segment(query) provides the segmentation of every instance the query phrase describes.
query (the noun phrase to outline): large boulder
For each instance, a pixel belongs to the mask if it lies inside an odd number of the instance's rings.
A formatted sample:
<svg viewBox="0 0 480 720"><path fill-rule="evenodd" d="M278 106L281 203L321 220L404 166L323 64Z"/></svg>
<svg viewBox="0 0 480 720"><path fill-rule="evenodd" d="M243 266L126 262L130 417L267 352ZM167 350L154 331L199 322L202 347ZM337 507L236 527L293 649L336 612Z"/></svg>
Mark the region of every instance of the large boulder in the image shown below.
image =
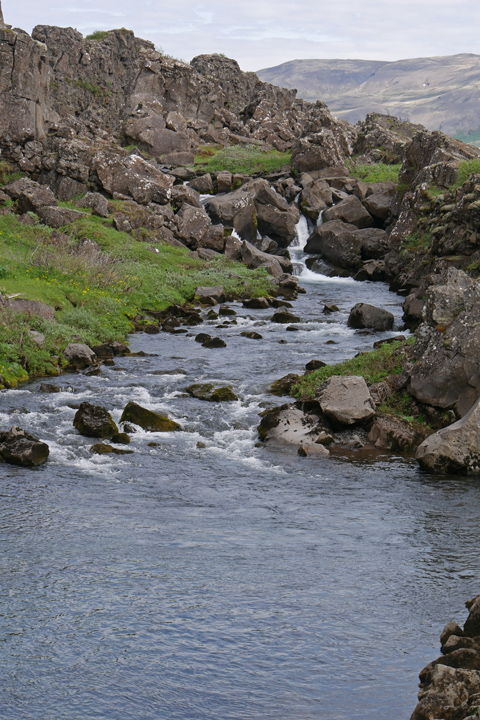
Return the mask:
<svg viewBox="0 0 480 720"><path fill-rule="evenodd" d="M367 303L358 303L351 309L348 320L348 326L355 329L371 329L377 331L384 331L389 330L393 327L394 321L394 315L388 311L371 305Z"/></svg>
<svg viewBox="0 0 480 720"><path fill-rule="evenodd" d="M332 192L329 184L324 180L318 180L306 186L301 193L300 204L303 214L313 220L317 220L321 211L332 205Z"/></svg>
<svg viewBox="0 0 480 720"><path fill-rule="evenodd" d="M111 416L105 408L85 401L81 403L75 415L73 423L75 427L81 435L88 437L99 438L111 438L118 433L118 428Z"/></svg>
<svg viewBox="0 0 480 720"><path fill-rule="evenodd" d="M205 236L211 225L209 217L203 208L197 208L185 203L175 217L176 235L181 240L191 247L195 249Z"/></svg>
<svg viewBox="0 0 480 720"><path fill-rule="evenodd" d="M184 123L176 122L169 122L170 127L166 127L165 121L162 115L148 109L145 112L143 108L136 112L134 116L129 118L124 125L124 133L127 140L137 143L140 148L157 157L172 153L189 151L192 147L192 141L186 132L186 121L182 118ZM176 127L177 131L169 128ZM178 113L175 114L180 117Z"/></svg>
<svg viewBox="0 0 480 720"><path fill-rule="evenodd" d="M71 343L66 346L63 352L65 358L67 362L69 369L82 369L95 363L97 358L95 353L87 345L80 343Z"/></svg>
<svg viewBox="0 0 480 720"><path fill-rule="evenodd" d="M56 205L56 201L55 196L51 189L32 180L26 177L24 177L10 183L2 189L11 199L16 200L18 209L22 214L30 211L35 212L40 208L46 206L52 206Z"/></svg>
<svg viewBox="0 0 480 720"><path fill-rule="evenodd" d="M281 246L286 247L294 239L296 232L296 225L299 220L299 212L296 206L289 206L285 199L274 190L270 186L266 180L258 180L255 184L256 189L255 196L255 207L258 231L263 235L267 235L274 240Z"/></svg>
<svg viewBox="0 0 480 720"><path fill-rule="evenodd" d="M47 444L17 426L13 426L9 431L0 431L0 461L24 467L35 467L45 462L49 455L49 448Z"/></svg>
<svg viewBox="0 0 480 720"><path fill-rule="evenodd" d="M382 416L375 418L373 425L368 434L368 441L372 443L377 448L384 449L396 452L411 453L415 452L420 444L425 440L426 436L430 435L431 431L419 425L410 423L398 417L392 416Z"/></svg>
<svg viewBox="0 0 480 720"><path fill-rule="evenodd" d="M131 400L125 407L122 414L120 422L134 423L147 431L158 432L169 432L181 430L181 426L177 423L166 416L154 411L144 408Z"/></svg>
<svg viewBox="0 0 480 720"><path fill-rule="evenodd" d="M339 220L334 220L318 225L308 239L305 248L305 252L307 253L320 255L326 262L336 267L350 269L354 269L360 266L362 261L362 248L361 241L356 237L355 232L358 229L354 225L345 223Z"/></svg>
<svg viewBox="0 0 480 720"><path fill-rule="evenodd" d="M263 252L259 250L249 242L245 241L241 248L241 258L243 263L248 267L253 269L259 267L264 267L269 274L275 277L279 277L284 273L284 269L282 266L286 259L279 256L274 256Z"/></svg>
<svg viewBox="0 0 480 720"><path fill-rule="evenodd" d="M328 419L337 425L351 425L367 421L375 415L375 405L363 377L353 376L333 376L322 385L316 399L318 400L321 409Z"/></svg>
<svg viewBox="0 0 480 720"><path fill-rule="evenodd" d="M257 231L255 217L255 209L254 194L250 191L241 188L241 189L228 194L215 196L206 203L205 207L211 218L214 223L220 223L227 227L233 228L238 234L243 239L251 241L256 238Z"/></svg>
<svg viewBox="0 0 480 720"><path fill-rule="evenodd" d="M326 210L323 215L324 221L339 220L354 225L360 229L370 227L374 224L372 217L361 202L356 196L351 195L332 207Z"/></svg>
<svg viewBox="0 0 480 720"><path fill-rule="evenodd" d="M414 350L418 359L411 369L409 391L420 402L442 408L453 408L459 416L464 416L480 396L480 366L478 362L480 355L480 282L471 279L462 271L452 268L437 277L437 283L429 288L426 294L426 303L424 313L424 323L416 330L416 342Z"/></svg>
<svg viewBox="0 0 480 720"><path fill-rule="evenodd" d="M165 204L169 202L171 195L171 190L174 181L172 177L165 174L152 164L146 161L138 155L123 155L118 152L101 150L93 157L92 168L96 173L101 184L105 191L114 196L131 197L140 204L146 204L153 202L160 204Z"/></svg>
<svg viewBox="0 0 480 720"><path fill-rule="evenodd" d="M20 298L7 298L0 295L0 305L20 313L24 313L30 315L36 315L44 318L48 320L55 320L56 316L54 308L46 304L39 301L27 300Z"/></svg>
<svg viewBox="0 0 480 720"><path fill-rule="evenodd" d="M43 206L36 211L43 224L56 229L60 228L76 220L81 217L81 213L67 208L62 208L55 206Z"/></svg>
<svg viewBox="0 0 480 720"><path fill-rule="evenodd" d="M340 134L329 128L324 128L319 132L309 135L309 137L300 139L294 146L291 161L294 168L300 172L306 172L324 169L329 167L344 166L346 157L348 150L345 139Z"/></svg>
<svg viewBox="0 0 480 720"><path fill-rule="evenodd" d="M315 440L318 435L318 417L313 414L304 413L303 410L295 405L283 405L283 406L264 411L261 415L262 419L258 428L259 436L262 441L266 441L271 440L284 443L296 445L315 442Z"/></svg>
<svg viewBox="0 0 480 720"><path fill-rule="evenodd" d="M417 450L416 457L421 467L429 472L442 473L459 473L480 474L480 399L464 417L453 424L440 430L426 439Z"/></svg>

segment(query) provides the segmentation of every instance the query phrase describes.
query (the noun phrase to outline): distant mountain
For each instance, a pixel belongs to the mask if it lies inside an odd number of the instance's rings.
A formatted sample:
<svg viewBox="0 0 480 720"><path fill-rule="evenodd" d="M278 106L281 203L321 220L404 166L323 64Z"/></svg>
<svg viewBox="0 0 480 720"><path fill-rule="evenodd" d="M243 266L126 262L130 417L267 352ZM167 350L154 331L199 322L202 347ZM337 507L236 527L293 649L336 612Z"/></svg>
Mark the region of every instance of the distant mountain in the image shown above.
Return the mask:
<svg viewBox="0 0 480 720"><path fill-rule="evenodd" d="M356 60L294 60L275 67L260 70L256 73L261 80L287 88L296 88L300 97L310 100L320 99L327 103L331 111L338 116L353 122L363 119L367 113L374 111L397 116L415 123L420 123L432 130L438 129L448 134L470 142L480 143L480 55L464 53L451 56L409 59L391 62Z"/></svg>

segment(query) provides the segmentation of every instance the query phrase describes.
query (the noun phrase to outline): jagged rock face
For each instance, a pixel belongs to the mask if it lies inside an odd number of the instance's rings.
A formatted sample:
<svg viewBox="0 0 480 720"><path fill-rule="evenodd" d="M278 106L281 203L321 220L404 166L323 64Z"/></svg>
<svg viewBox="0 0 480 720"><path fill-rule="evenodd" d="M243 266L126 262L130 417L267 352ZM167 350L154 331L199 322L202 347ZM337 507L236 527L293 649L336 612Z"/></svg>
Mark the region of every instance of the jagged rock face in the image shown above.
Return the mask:
<svg viewBox="0 0 480 720"><path fill-rule="evenodd" d="M480 354L480 283L471 279L461 271L450 268L428 292L424 316L425 322L417 329L415 351L419 358L411 370L409 392L420 402L440 408L452 408L461 416L465 415L480 396L480 372L478 361Z"/></svg>
<svg viewBox="0 0 480 720"><path fill-rule="evenodd" d="M0 27L0 136L5 143L22 144L31 140L43 139L46 132L46 124L49 114L49 74L48 55L46 47L25 34L20 34Z"/></svg>
<svg viewBox="0 0 480 720"><path fill-rule="evenodd" d="M475 158L480 156L480 150L471 146L449 137L438 131L432 132L424 130L417 132L405 149L405 157L398 181L403 184L412 184L416 186L424 182L435 183L440 186L447 187L456 181L458 164L463 160Z"/></svg>
<svg viewBox="0 0 480 720"><path fill-rule="evenodd" d="M405 148L418 130L423 130L423 126L403 121L393 116L376 113L369 113L363 122L358 123L359 130L354 149L354 155L364 155L376 162L396 163L404 161Z"/></svg>

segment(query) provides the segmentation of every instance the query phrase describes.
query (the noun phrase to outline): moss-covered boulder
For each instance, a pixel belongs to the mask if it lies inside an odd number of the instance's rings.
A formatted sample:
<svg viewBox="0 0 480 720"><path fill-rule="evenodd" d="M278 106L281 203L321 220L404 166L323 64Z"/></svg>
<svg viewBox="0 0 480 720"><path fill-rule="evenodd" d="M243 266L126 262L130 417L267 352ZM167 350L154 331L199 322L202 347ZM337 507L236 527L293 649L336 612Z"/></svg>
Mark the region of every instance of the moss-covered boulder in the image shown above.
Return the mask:
<svg viewBox="0 0 480 720"><path fill-rule="evenodd" d="M85 401L81 403L79 408L74 418L73 424L80 434L87 437L100 438L109 438L118 433L118 428L111 416L104 407L95 405Z"/></svg>
<svg viewBox="0 0 480 720"><path fill-rule="evenodd" d="M201 400L213 402L229 402L238 400L238 398L230 386L226 386L217 388L214 388L213 384L206 383L204 384L194 384L189 386L184 390L191 396Z"/></svg>
<svg viewBox="0 0 480 720"><path fill-rule="evenodd" d="M238 398L230 386L226 386L215 389L210 398L211 401L218 402L228 402L237 401Z"/></svg>
<svg viewBox="0 0 480 720"><path fill-rule="evenodd" d="M300 376L296 374L291 373L273 382L269 389L269 392L275 395L280 396L285 395L289 395L292 388L300 379Z"/></svg>
<svg viewBox="0 0 480 720"><path fill-rule="evenodd" d="M145 430L155 432L170 432L177 431L182 429L180 425L166 416L154 411L144 408L131 400L125 407L121 417L120 422L128 422L133 423L141 427Z"/></svg>
<svg viewBox="0 0 480 720"><path fill-rule="evenodd" d="M207 383L201 384L193 384L185 388L185 392L189 394L190 396L195 398L201 400L209 401L214 388L213 384Z"/></svg>

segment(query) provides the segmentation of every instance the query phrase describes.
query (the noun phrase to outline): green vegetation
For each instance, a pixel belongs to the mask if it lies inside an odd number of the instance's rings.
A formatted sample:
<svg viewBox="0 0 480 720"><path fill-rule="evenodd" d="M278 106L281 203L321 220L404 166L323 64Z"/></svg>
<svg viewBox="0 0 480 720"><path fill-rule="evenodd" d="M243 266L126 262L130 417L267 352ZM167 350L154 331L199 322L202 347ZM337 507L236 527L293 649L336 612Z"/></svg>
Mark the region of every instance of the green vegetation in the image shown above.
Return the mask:
<svg viewBox="0 0 480 720"><path fill-rule="evenodd" d="M404 237L402 244L402 253L426 251L430 248L432 240L432 233L429 231L416 230L416 231Z"/></svg>
<svg viewBox="0 0 480 720"><path fill-rule="evenodd" d="M24 173L20 172L15 172L11 165L5 160L0 160L0 185L4 185L17 179L23 177Z"/></svg>
<svg viewBox="0 0 480 720"><path fill-rule="evenodd" d="M314 399L321 384L329 378L335 375L348 375L363 376L368 385L380 382L390 375L400 374L405 364L405 355L407 347L414 343L414 338L408 340L384 344L379 348L370 352L361 353L353 358L334 365L328 365L305 375L292 388L291 393L294 397L306 401Z"/></svg>
<svg viewBox="0 0 480 720"><path fill-rule="evenodd" d="M480 173L480 158L473 158L475 159L465 160L461 162L458 168L457 175L457 181L451 189L455 189L461 186L468 178L470 174L476 173Z"/></svg>
<svg viewBox="0 0 480 720"><path fill-rule="evenodd" d="M225 147L211 145L200 148L200 152L195 158L195 169L207 172L213 172L227 170L232 173L247 174L253 174L259 172L266 173L275 172L290 164L291 158L291 153L281 153L275 150L263 151L256 145L241 146L237 145Z"/></svg>
<svg viewBox="0 0 480 720"><path fill-rule="evenodd" d="M347 161L347 166L350 175L368 183L374 183L388 181L398 183L399 177L399 172L401 168L401 164L394 164L390 165L385 163L363 164L356 164L354 160Z"/></svg>
<svg viewBox="0 0 480 720"><path fill-rule="evenodd" d="M98 30L86 36L87 41L88 40L101 41L106 38L111 31L102 31Z"/></svg>
<svg viewBox="0 0 480 720"><path fill-rule="evenodd" d="M59 356L64 346L73 339L92 344L123 338L132 330L132 318L147 308L153 311L162 310L175 303L182 304L192 299L197 286L222 284L227 292L255 296L268 295L272 288L270 278L263 269L252 271L240 264L229 261L222 256L208 263L189 257L187 249L165 245L160 241L138 242L128 234L115 231L110 221L87 214L57 233L42 225L24 226L14 214L0 215L0 291L5 295L44 302L57 310L57 322L15 313L8 309L0 309L0 373L5 384L14 385L16 381L27 379L27 374L57 374L61 363ZM35 342L30 331L38 331L46 337L42 349Z"/></svg>
<svg viewBox="0 0 480 720"><path fill-rule="evenodd" d="M76 80L75 85L80 88L81 88L94 95L107 94L111 94L111 91L107 90L99 85L91 82L87 79L88 80Z"/></svg>

